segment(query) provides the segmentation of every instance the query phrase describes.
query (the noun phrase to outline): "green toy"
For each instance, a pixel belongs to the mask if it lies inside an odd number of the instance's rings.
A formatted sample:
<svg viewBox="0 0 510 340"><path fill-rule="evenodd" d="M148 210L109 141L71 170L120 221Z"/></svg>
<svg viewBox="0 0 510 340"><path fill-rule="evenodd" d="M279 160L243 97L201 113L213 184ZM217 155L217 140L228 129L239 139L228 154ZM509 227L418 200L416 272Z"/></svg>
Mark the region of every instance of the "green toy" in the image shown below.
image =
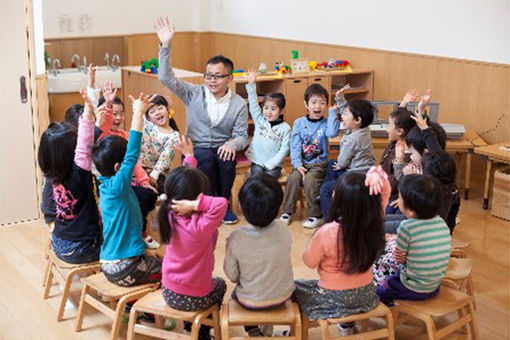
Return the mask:
<svg viewBox="0 0 510 340"><path fill-rule="evenodd" d="M141 64L141 72L151 73L153 74L157 74L158 72L159 67L159 63L158 59L154 58L152 58L152 59L144 61L142 59Z"/></svg>

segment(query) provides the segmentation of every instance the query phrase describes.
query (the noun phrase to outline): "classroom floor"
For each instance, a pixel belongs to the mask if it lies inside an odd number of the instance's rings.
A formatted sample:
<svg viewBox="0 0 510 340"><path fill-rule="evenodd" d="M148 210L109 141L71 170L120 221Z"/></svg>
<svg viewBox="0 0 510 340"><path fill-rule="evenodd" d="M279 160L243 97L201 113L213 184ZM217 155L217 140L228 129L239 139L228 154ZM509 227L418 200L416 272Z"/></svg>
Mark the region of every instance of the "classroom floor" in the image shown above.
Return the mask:
<svg viewBox="0 0 510 340"><path fill-rule="evenodd" d="M105 316L88 308L86 312L83 331L79 333L74 332L76 308L70 301L66 309L64 322L56 323L56 316L60 295L58 287L54 284L49 300L42 300L43 290L41 283L44 268L43 250L47 242L48 232L43 222L31 222L0 228L0 264L3 269L1 274L0 285L0 339L108 339L112 322ZM461 221L456 230L454 238L470 240L471 245L467 252L474 261L473 278L475 290L477 319L481 339L509 339L510 305L509 297L510 223L493 217L481 208L481 192L473 191L469 201L463 200L459 217ZM316 272L305 267L300 257L313 231L304 229L299 222L294 222L289 226L293 236L293 246L292 253L295 278L317 278ZM222 269L226 236L241 223L234 226L222 226L216 250L216 258L215 275L225 277ZM397 339L415 339L424 329L418 322L412 326L399 326L396 331ZM71 300L77 302L82 284L76 279L71 290ZM319 329L312 329L310 333L310 340L320 339ZM120 338L125 338L127 326L123 325ZM230 296L233 285L229 283L226 297ZM463 339L464 335L455 335L447 338ZM136 339L147 339L141 335Z"/></svg>

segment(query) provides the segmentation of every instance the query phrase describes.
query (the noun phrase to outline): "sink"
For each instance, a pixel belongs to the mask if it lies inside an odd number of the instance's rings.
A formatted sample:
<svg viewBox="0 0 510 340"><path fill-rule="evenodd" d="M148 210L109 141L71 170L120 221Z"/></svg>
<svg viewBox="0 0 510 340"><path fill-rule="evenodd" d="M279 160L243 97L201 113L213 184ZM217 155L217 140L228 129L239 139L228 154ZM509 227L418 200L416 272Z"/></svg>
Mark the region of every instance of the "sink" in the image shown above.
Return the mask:
<svg viewBox="0 0 510 340"><path fill-rule="evenodd" d="M80 88L86 88L88 81L88 75L80 71L76 68L67 68L63 69L58 69L59 73L55 76L51 72L48 72L48 93L69 93L78 92ZM103 83L107 81L112 81L115 88L120 88L122 84L121 77L121 70L119 67L114 71L110 68L106 66L99 66L96 72L96 88L102 88Z"/></svg>

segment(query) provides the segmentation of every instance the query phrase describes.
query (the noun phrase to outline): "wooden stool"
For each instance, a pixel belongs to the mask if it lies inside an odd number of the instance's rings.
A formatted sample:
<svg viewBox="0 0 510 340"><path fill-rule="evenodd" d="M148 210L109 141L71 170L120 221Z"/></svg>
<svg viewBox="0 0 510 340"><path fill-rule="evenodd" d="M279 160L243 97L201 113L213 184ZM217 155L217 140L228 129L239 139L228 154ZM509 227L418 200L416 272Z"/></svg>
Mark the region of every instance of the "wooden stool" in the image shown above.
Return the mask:
<svg viewBox="0 0 510 340"><path fill-rule="evenodd" d="M279 325L289 325L291 329L291 337L270 337L274 339L286 340L290 339L301 340L301 319L298 305L288 300L283 307L275 310L254 311L246 309L233 300L228 301L230 302L222 304L221 313L221 334L222 340L228 340L230 337L230 327L235 326ZM244 337L235 337L235 339L250 338L248 336Z"/></svg>
<svg viewBox="0 0 510 340"><path fill-rule="evenodd" d="M43 298L47 300L53 282L53 278L55 278L63 288L60 304L57 316L57 321L62 321L64 313L65 307L73 277L76 275L97 272L101 270L101 265L99 262L95 262L80 264L70 264L59 259L51 249L48 252L48 260L45 278L45 282L43 285L45 288Z"/></svg>
<svg viewBox="0 0 510 340"><path fill-rule="evenodd" d="M460 258L450 257L449 263L446 274L444 280L448 282L452 288L461 291L465 291L469 296L474 296L474 289L471 274L473 261L468 258ZM473 299L473 305L476 310L476 304Z"/></svg>
<svg viewBox="0 0 510 340"><path fill-rule="evenodd" d="M52 235L50 232L49 238L45 247L44 254L44 260L46 261L45 272L43 279L42 286L45 287L48 279L49 274L51 270L51 263L49 255L52 250Z"/></svg>
<svg viewBox="0 0 510 340"><path fill-rule="evenodd" d="M84 308L86 303L113 319L113 323L110 338L112 340L117 339L121 324L122 314L125 308L127 302L138 299L157 288L160 283L154 283L128 287L119 286L109 281L103 273L99 273L82 279L81 280L84 284L81 295L79 307L75 327L76 332L81 331L84 314ZM110 300L110 306L108 306L98 299L89 294L91 289L99 293L104 297Z"/></svg>
<svg viewBox="0 0 510 340"><path fill-rule="evenodd" d="M181 311L173 309L167 305L163 297L161 290L157 290L146 295L136 302L131 309L127 337L128 340L133 340L136 333L142 334L164 339L177 338L189 338L193 340L197 340L201 324L214 327L215 340L221 340L220 330L219 311L218 305L214 305L206 310L200 311ZM188 321L192 323L191 333L189 337L183 334L173 331L167 331L162 328L162 317L172 318L177 320ZM156 323L155 327L146 326L140 324L136 324L137 314L142 312L151 313L155 315L156 319Z"/></svg>
<svg viewBox="0 0 510 340"><path fill-rule="evenodd" d="M479 336L473 304L473 297L461 292L442 286L437 296L426 300L418 301L395 300L394 314L395 324L405 323L411 316L421 320L426 324L428 336L429 339L439 339L449 334L458 329L464 330L468 324L470 325L472 338L476 340ZM433 318L443 316L453 312L457 312L459 316L457 320L438 330ZM399 313L405 314L405 318L399 319Z"/></svg>
<svg viewBox="0 0 510 340"><path fill-rule="evenodd" d="M350 336L335 338L333 339L347 339L351 338L362 339L373 339L386 338L393 340L394 338L394 328L392 312L388 307L379 302L378 306L369 312L356 314L341 318L334 318L315 320L309 320L305 314L302 314L303 328L303 333L302 340L308 340L308 329L321 326L322 338L324 340L330 340L329 325L333 324L346 323L358 321L361 321L362 328L360 333ZM375 318L378 317L386 318L387 327L375 330L368 329L368 323L370 318Z"/></svg>
<svg viewBox="0 0 510 340"><path fill-rule="evenodd" d="M451 256L454 257L461 258L465 258L467 257L466 250L470 245L470 241L461 240L452 238L451 243L451 248L452 248L451 252Z"/></svg>

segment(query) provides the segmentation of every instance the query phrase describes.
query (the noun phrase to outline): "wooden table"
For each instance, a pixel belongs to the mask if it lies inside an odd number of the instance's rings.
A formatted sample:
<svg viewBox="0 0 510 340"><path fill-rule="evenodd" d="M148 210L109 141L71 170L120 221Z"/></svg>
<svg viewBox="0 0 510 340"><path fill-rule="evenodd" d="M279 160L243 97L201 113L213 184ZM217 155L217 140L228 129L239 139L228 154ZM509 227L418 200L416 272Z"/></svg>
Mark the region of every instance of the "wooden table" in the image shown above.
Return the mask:
<svg viewBox="0 0 510 340"><path fill-rule="evenodd" d="M492 163L497 163L510 164L510 142L506 142L497 144L484 146L475 148L474 152L487 160L487 167L485 180L484 193L483 208L486 209L488 208L489 202L490 180L492 175Z"/></svg>
<svg viewBox="0 0 510 340"><path fill-rule="evenodd" d="M469 197L471 165L472 155L476 147L487 146L487 143L475 132L467 129L463 137L457 140L447 140L446 147L446 151L452 153L462 153L466 154L465 180L464 187L464 197L467 201ZM389 143L389 139L377 137L379 138L372 138L372 144L375 149L385 149ZM342 137L338 137L329 139L330 146L338 146Z"/></svg>

